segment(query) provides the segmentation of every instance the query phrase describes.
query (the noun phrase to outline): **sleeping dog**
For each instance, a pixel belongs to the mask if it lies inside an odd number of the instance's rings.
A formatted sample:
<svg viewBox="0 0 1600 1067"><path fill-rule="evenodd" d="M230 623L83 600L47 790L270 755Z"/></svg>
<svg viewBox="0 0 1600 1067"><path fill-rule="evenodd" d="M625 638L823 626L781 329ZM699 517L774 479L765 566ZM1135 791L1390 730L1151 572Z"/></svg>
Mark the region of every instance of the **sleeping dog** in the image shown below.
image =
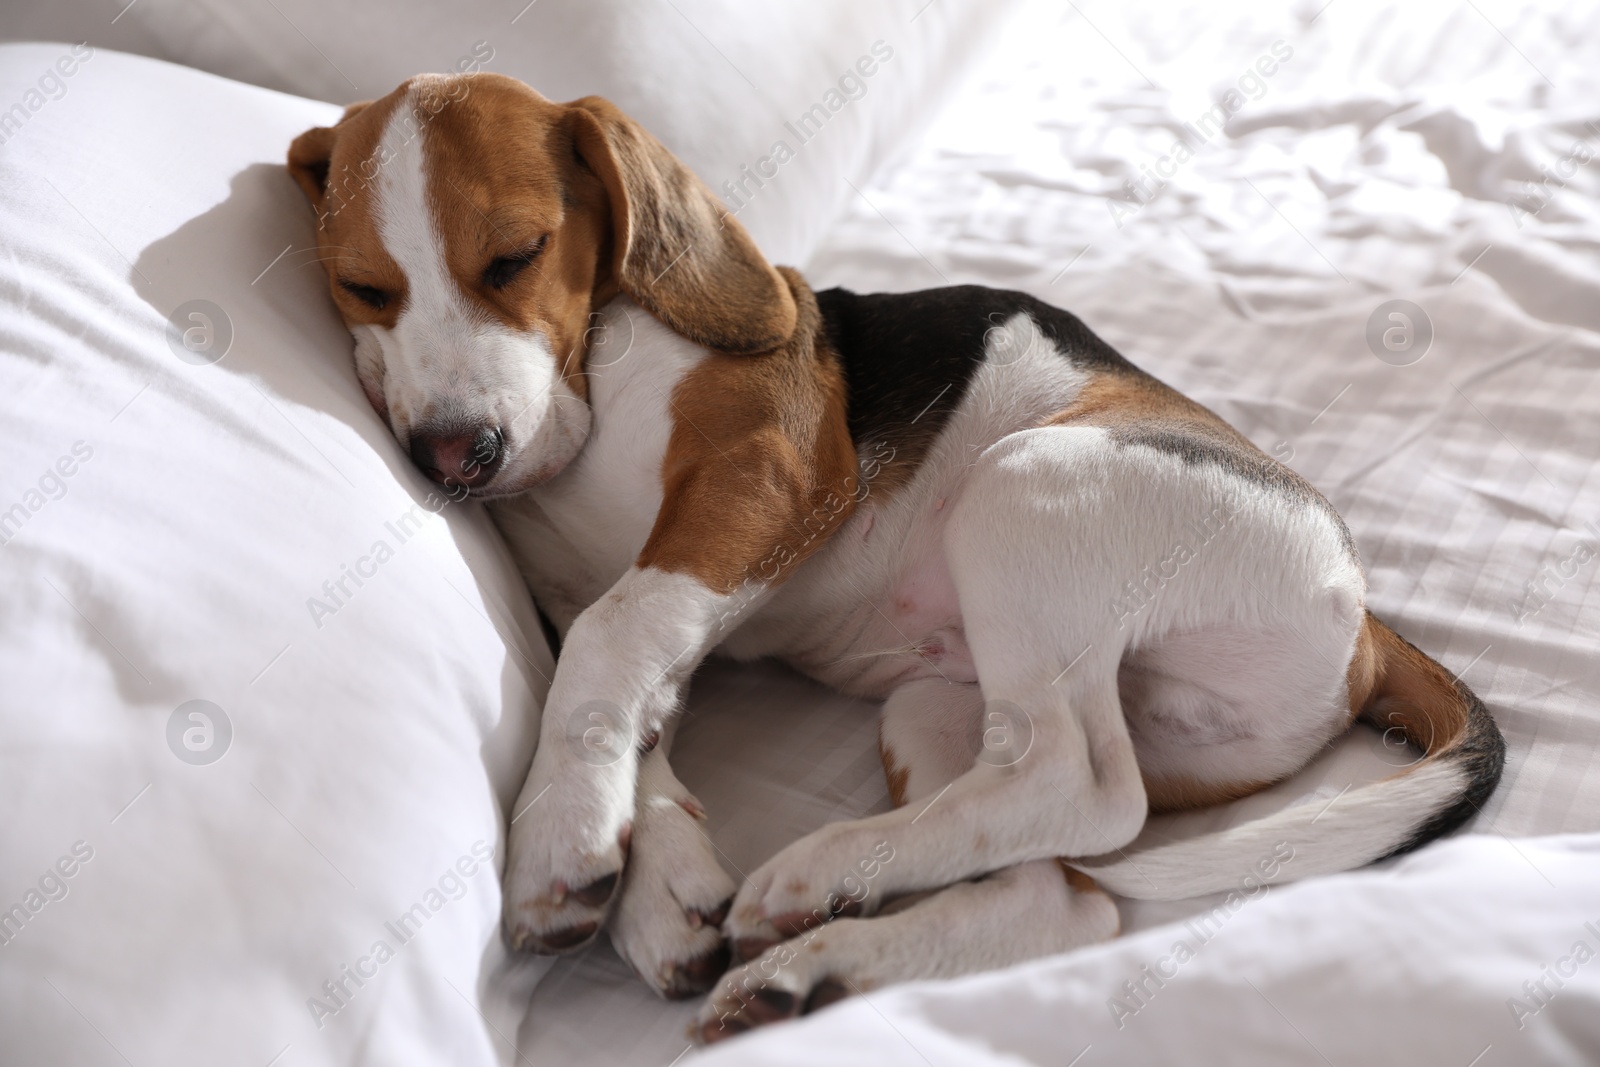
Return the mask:
<svg viewBox="0 0 1600 1067"><path fill-rule="evenodd" d="M710 992L696 1029L708 1041L892 982L988 969L1114 937L1120 921L1107 891L1165 899L1346 869L1416 847L1468 819L1498 783L1504 743L1484 705L1457 679L1366 611L1364 573L1346 526L1319 492L1208 411L1128 363L1072 315L1019 293L967 286L891 296L811 290L797 271L771 266L705 186L643 129L602 98L553 103L510 77L422 75L293 142L288 166L314 207L333 300L354 335L357 376L371 404L421 469L451 489L488 502L536 599L563 637L536 754L509 826L503 930L512 947L553 954L585 946L602 928L645 981L668 997ZM671 727L690 674L713 649L739 659L775 656L838 690L882 701L880 746L894 811L829 826L786 847L735 887L696 821L703 814L667 764ZM1291 775L1359 719L1402 732L1424 755L1394 777L1208 837L1129 851L1148 815L1237 799Z"/></svg>

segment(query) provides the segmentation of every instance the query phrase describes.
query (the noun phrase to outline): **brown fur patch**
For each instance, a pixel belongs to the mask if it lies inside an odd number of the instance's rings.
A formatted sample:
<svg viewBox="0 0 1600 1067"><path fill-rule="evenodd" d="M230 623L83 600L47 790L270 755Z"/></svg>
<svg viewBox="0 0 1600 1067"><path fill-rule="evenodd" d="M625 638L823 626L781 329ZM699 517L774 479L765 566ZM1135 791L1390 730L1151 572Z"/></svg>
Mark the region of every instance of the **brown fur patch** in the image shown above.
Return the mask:
<svg viewBox="0 0 1600 1067"><path fill-rule="evenodd" d="M1045 425L1092 425L1112 430L1113 434L1158 433L1197 435L1211 445L1255 457L1266 458L1255 446L1213 412L1142 371L1130 367L1125 371L1099 371L1085 384L1071 405L1045 420Z"/></svg>
<svg viewBox="0 0 1600 1067"><path fill-rule="evenodd" d="M849 518L857 502L856 455L845 420L845 388L836 357L818 329L819 318L812 293L797 273L784 269L799 311L799 324L788 343L758 358L712 355L680 380L672 396L673 427L663 464L663 503L637 565L692 575L713 590L727 595L747 581L781 583Z"/></svg>
<svg viewBox="0 0 1600 1067"><path fill-rule="evenodd" d="M1151 812L1156 814L1197 809L1217 805L1251 795L1274 783L1267 781L1224 782L1205 782L1185 777L1171 777L1158 779L1146 777L1145 786Z"/></svg>
<svg viewBox="0 0 1600 1067"><path fill-rule="evenodd" d="M573 127L579 152L604 184L612 206L613 272L617 283L649 311L681 335L715 350L740 353L764 352L782 343L795 332L798 311L783 278L765 259L746 232L699 179L639 125L601 97L586 97L571 104Z"/></svg>
<svg viewBox="0 0 1600 1067"><path fill-rule="evenodd" d="M1374 694L1379 681L1380 653L1377 637L1369 615L1361 627L1347 672L1347 698L1352 722L1367 708L1374 698Z"/></svg>
<svg viewBox="0 0 1600 1067"><path fill-rule="evenodd" d="M382 133L403 95L398 89L381 100L351 105L334 127L311 129L292 142L287 159L290 172L307 196L317 216L318 255L324 264L331 294L346 323L393 327L405 305L408 281L381 241L374 204L380 164L375 158ZM375 309L356 298L339 284L341 279L372 287L393 295L383 310Z"/></svg>
<svg viewBox="0 0 1600 1067"><path fill-rule="evenodd" d="M1097 893L1103 895L1109 895L1092 877L1068 865L1066 860L1058 858L1056 862L1060 868L1069 887L1079 893Z"/></svg>
<svg viewBox="0 0 1600 1067"><path fill-rule="evenodd" d="M891 801L894 807L898 808L904 806L908 799L907 791L910 769L897 765L893 752L883 740L880 734L879 745L880 760L883 767Z"/></svg>
<svg viewBox="0 0 1600 1067"><path fill-rule="evenodd" d="M1389 854L1404 853L1456 828L1480 811L1500 780L1505 762L1505 742L1488 708L1465 684L1368 612L1364 621L1364 636L1372 645L1376 661L1376 680L1359 717L1383 732L1399 728L1409 742L1424 750L1424 758L1397 773L1403 776L1424 765L1448 761L1461 773L1462 790L1451 802L1421 822L1410 836Z"/></svg>
<svg viewBox="0 0 1600 1067"><path fill-rule="evenodd" d="M1375 662L1374 680L1360 711L1367 721L1380 730L1400 728L1410 742L1423 750L1430 757L1437 757L1461 742L1468 733L1468 708L1451 674L1368 612L1357 651L1366 643Z"/></svg>

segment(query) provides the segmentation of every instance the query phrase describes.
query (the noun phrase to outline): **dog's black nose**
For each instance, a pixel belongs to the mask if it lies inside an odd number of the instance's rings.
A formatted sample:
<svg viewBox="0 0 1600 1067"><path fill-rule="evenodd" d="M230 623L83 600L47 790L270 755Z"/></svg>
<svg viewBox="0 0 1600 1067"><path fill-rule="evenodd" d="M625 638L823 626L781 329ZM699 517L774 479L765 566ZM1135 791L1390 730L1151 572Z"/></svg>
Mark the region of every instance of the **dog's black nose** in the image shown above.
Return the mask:
<svg viewBox="0 0 1600 1067"><path fill-rule="evenodd" d="M447 486L481 487L492 479L504 458L504 441L500 428L485 425L464 433L432 433L420 431L412 435L409 450L415 463L434 480Z"/></svg>

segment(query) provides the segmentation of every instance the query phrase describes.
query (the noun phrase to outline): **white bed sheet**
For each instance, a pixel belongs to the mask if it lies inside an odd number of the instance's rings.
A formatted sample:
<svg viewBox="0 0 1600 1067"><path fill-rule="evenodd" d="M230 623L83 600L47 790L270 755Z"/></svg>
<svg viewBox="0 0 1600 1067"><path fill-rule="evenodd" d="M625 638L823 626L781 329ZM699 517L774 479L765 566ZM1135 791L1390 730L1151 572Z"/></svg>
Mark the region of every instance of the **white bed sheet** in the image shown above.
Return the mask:
<svg viewBox="0 0 1600 1067"><path fill-rule="evenodd" d="M1260 892L1236 906L1176 927L1156 927L1094 947L956 981L916 983L872 992L797 1023L681 1061L709 1067L802 1067L813 1064L984 1067L1178 1064L1223 1067L1367 1067L1378 1063L1415 1067L1523 1067L1534 1064L1594 1064L1600 1055L1600 921L1574 922L1574 916L1600 914L1600 838L1593 836L1508 841L1492 835L1469 835L1408 858L1387 870L1358 872ZM1521 983L1545 980L1548 999L1534 999ZM1459 892L1465 878L1475 891Z"/></svg>
<svg viewBox="0 0 1600 1067"><path fill-rule="evenodd" d="M806 270L814 285L897 291L965 281L1024 289L1075 312L1133 360L1202 401L1322 488L1348 521L1369 571L1371 607L1472 685L1489 704L1511 745L1505 780L1469 831L1493 838L1423 862L1435 896L1396 894L1397 923L1324 923L1326 914L1380 871L1289 892L1231 934L1230 962L1262 981L1301 983L1286 1003L1330 1020L1348 1062L1429 1062L1386 1026L1353 1024L1375 1001L1339 984L1364 966L1397 965L1440 994L1404 997L1424 1034L1460 1030L1436 1062L1465 1064L1490 1043L1482 1064L1595 1061L1600 1050L1551 1031L1596 1004L1593 982L1524 1031L1505 1031L1506 999L1550 962L1563 930L1582 930L1573 881L1539 875L1570 849L1572 869L1593 869L1593 840L1507 844L1504 837L1600 830L1600 466L1600 268L1596 211L1600 156L1598 17L1593 7L1401 7L1340 0L1332 6L1091 4L1036 11L1016 28L914 157L863 192ZM673 762L710 810L709 830L732 870L747 870L803 831L886 805L873 747L873 711L770 667L711 666L699 676ZM1086 1003L1104 1018L1129 942L966 982L887 994L731 1045L715 1062L1068 1062L1092 1039L1071 1036ZM682 1050L690 1006L655 1002L604 943L555 967L538 990L517 1041L533 1062L667 1063ZM1324 1062L1273 1013L1239 1002L1237 983L1196 981L1194 996L1164 1026L1162 1042L1225 1062ZM1329 799L1414 757L1362 729L1290 783L1222 810L1154 821L1146 839L1212 830L1314 794ZM1229 126L1174 168L1168 188L1141 204L1123 186L1170 156L1176 138L1265 56L1273 74L1247 83ZM1365 338L1369 316L1390 298L1420 304L1433 326L1430 350L1408 367L1377 359ZM1164 945L1170 923L1216 902L1125 903L1125 929ZM1081 1062L1141 1062L1161 1044L1125 1044L1116 1030ZM1496 934L1497 949L1469 976L1467 934ZM1387 942L1426 918L1438 937ZM1534 192L1542 167L1562 179Z"/></svg>

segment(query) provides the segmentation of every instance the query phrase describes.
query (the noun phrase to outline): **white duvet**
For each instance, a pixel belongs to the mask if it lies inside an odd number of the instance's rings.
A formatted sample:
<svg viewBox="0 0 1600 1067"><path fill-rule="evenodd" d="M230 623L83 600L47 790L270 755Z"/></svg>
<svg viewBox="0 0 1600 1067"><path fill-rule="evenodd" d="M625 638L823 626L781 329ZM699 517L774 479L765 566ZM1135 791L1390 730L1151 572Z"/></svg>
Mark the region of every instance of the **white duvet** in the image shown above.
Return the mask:
<svg viewBox="0 0 1600 1067"><path fill-rule="evenodd" d="M805 268L814 284L897 290L968 281L1023 288L1077 313L1132 359L1210 406L1321 487L1347 519L1371 574L1371 607L1484 696L1512 746L1504 783L1465 837L1388 867L1237 899L1127 905L1119 942L989 975L878 992L700 1055L681 1036L694 1007L655 1001L604 943L558 963L507 961L497 939L493 848L529 752L549 659L498 538L474 509L440 509L362 402L314 264L272 256L307 245L309 219L277 165L288 138L335 108L98 52L0 145L0 373L7 463L0 508L24 507L0 540L0 818L0 905L28 911L0 945L0 1063L737 1063L1144 1063L1600 1063L1600 703L1600 263L1596 263L1600 77L1593 9L1382 7L1341 0L1291 10L1139 5L1040 8L1014 28L912 157L861 189ZM835 696L777 667L713 664L698 676L673 762L710 811L709 829L731 869L748 870L802 831L886 805L870 706ZM1159 821L1149 837L1202 831L1387 772L1414 756L1363 730L1295 780L1227 810ZM215 366L178 357L214 336L167 336L166 316L200 297L227 305L233 353ZM0 107L24 100L69 48L7 49ZM1422 309L1390 320L1391 299Z"/></svg>

